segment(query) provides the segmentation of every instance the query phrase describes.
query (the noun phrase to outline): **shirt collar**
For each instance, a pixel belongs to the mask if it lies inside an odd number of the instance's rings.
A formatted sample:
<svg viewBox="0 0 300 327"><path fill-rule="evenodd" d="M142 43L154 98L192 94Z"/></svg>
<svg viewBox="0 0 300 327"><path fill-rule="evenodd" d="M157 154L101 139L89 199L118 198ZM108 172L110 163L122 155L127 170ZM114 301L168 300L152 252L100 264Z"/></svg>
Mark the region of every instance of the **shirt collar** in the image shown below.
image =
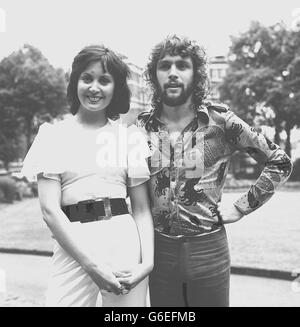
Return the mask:
<svg viewBox="0 0 300 327"><path fill-rule="evenodd" d="M203 105L202 105L197 108L197 115L198 119L200 119L203 123L208 124L209 120L209 115L207 107Z"/></svg>
<svg viewBox="0 0 300 327"><path fill-rule="evenodd" d="M146 128L149 127L153 126L154 119L158 124L164 125L164 123L160 120L159 115L159 110L157 109L152 109L150 112L150 114L145 124ZM208 124L209 120L209 115L207 107L204 105L200 105L196 110L196 112L197 118L201 120L204 124Z"/></svg>
<svg viewBox="0 0 300 327"><path fill-rule="evenodd" d="M115 125L118 121L120 119L114 120L113 120L109 118L107 118L109 126L110 125Z"/></svg>

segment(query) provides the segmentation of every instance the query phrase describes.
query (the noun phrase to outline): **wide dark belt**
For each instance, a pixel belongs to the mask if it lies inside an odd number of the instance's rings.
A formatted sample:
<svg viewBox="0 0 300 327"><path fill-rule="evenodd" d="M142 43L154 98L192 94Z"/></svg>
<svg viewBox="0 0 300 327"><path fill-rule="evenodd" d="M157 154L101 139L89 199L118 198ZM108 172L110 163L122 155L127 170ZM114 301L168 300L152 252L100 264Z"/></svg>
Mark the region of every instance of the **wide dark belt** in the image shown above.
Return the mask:
<svg viewBox="0 0 300 327"><path fill-rule="evenodd" d="M92 221L107 220L116 215L128 214L128 209L127 204L124 198L98 198L100 199L82 201L75 204L61 207L63 211L71 222L75 222L79 221L82 223L90 222Z"/></svg>

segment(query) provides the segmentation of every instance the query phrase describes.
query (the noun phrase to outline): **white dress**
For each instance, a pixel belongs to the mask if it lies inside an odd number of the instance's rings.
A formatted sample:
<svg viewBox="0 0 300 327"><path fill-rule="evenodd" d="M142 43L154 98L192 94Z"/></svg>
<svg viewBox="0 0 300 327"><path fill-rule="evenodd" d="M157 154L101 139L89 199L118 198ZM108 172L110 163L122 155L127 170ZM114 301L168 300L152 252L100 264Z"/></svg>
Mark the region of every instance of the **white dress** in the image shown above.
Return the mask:
<svg viewBox="0 0 300 327"><path fill-rule="evenodd" d="M149 155L147 143L140 131L133 125L128 128L117 121L109 120L104 127L91 131L83 129L73 118L53 124L43 123L23 163L22 174L30 179L40 173L45 177L61 181L61 205L65 206L89 199L95 199L100 197L121 198L126 198L127 187L132 187L143 183L149 179L149 172L145 158ZM55 241L53 259L53 269L48 288L45 306L148 306L148 278L145 279L126 295L115 295L99 289L78 263ZM135 222L130 214L114 216L109 220L84 223L77 222L71 223L72 231L81 246L87 250L100 265L104 262L116 270L129 268L141 260L141 253L139 235Z"/></svg>

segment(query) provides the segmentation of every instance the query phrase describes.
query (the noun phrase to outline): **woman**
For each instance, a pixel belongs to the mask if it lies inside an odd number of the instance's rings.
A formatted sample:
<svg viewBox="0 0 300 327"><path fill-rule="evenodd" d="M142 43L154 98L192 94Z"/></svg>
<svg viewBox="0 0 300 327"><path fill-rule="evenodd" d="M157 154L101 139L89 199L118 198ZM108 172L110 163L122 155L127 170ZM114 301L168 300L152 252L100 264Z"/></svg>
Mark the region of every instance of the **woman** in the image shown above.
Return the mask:
<svg viewBox="0 0 300 327"><path fill-rule="evenodd" d="M129 110L130 93L127 83L129 72L127 65L112 51L102 46L90 46L83 49L74 59L67 94L73 118L50 125L46 123L41 126L38 134L24 161L23 175L37 174L40 203L44 219L56 240L53 257L53 270L48 289L45 306L147 306L148 275L153 267L153 228L145 182L150 178L145 158L149 155L147 144L135 126L128 128L121 125L117 119L120 113L125 113ZM127 190L130 197L133 216L129 214L125 200Z"/></svg>

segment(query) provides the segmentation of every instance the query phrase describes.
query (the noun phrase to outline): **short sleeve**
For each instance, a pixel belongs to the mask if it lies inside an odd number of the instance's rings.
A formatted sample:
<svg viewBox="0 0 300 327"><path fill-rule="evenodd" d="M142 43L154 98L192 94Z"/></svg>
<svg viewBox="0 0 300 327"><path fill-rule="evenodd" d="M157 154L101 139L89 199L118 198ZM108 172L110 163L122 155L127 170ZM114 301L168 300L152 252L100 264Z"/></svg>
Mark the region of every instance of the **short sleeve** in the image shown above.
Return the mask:
<svg viewBox="0 0 300 327"><path fill-rule="evenodd" d="M147 158L151 156L151 154L147 142L146 136L139 130L137 126L131 125L127 130L128 135L127 142L128 140L127 155L127 186L130 187L136 186L145 182L150 179L150 174L147 162Z"/></svg>
<svg viewBox="0 0 300 327"><path fill-rule="evenodd" d="M21 174L26 177L30 181L36 181L38 174L42 173L44 177L60 181L60 174L64 171L63 166L61 162L62 157L59 153L59 142L54 140L57 140L57 132L56 134L54 126L48 123L45 123L40 126L38 133L35 138L27 154L24 159Z"/></svg>

